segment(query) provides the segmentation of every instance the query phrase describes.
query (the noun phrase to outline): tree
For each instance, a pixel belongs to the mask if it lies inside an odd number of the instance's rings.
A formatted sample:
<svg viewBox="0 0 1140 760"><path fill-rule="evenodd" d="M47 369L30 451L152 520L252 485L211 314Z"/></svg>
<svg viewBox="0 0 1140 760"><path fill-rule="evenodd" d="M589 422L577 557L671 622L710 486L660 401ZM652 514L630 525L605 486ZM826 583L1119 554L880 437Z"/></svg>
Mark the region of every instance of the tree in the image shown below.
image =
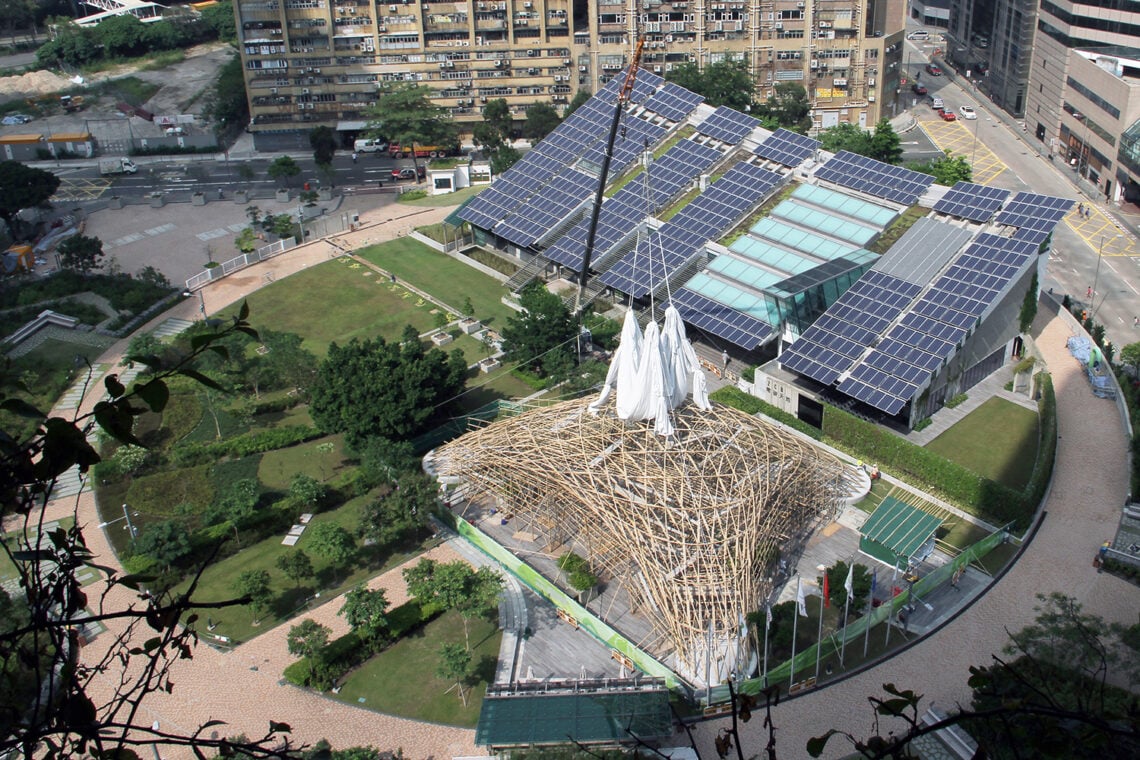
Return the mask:
<svg viewBox="0 0 1140 760"><path fill-rule="evenodd" d="M101 266L104 255L102 241L97 237L90 237L78 234L61 241L57 248L60 255L60 263L62 267L79 271L83 275L89 274L91 270Z"/></svg>
<svg viewBox="0 0 1140 760"><path fill-rule="evenodd" d="M511 139L514 127L513 119L507 101L503 98L489 99L483 110L483 123L492 129L506 142Z"/></svg>
<svg viewBox="0 0 1140 760"><path fill-rule="evenodd" d="M271 179L278 180L287 185L290 179L296 176L300 173L301 169L291 157L287 155L281 155L268 166L267 174Z"/></svg>
<svg viewBox="0 0 1140 760"><path fill-rule="evenodd" d="M508 359L518 363L543 378L549 374L549 369L568 354L572 354L578 330L568 308L559 296L547 290L541 282L535 281L524 288L520 294L521 314L510 318L502 331L503 349Z"/></svg>
<svg viewBox="0 0 1140 760"><path fill-rule="evenodd" d="M725 59L720 61L706 65L703 70L695 63L683 63L674 65L673 70L666 74L666 79L705 97L708 104L714 106L724 105L739 111L749 111L752 107L755 90L755 81L748 69L747 62L742 59Z"/></svg>
<svg viewBox="0 0 1140 760"><path fill-rule="evenodd" d="M390 604L387 599L384 589L369 590L364 584L359 584L345 596L345 602L338 614L344 617L349 626L361 639L375 648L386 638L389 626L387 615Z"/></svg>
<svg viewBox="0 0 1140 760"><path fill-rule="evenodd" d="M776 126L785 128L805 135L812 128L811 103L803 86L794 82L778 82L774 89L774 94L769 96L765 102L756 109L758 117L774 120Z"/></svg>
<svg viewBox="0 0 1140 760"><path fill-rule="evenodd" d="M234 239L235 245L241 253L250 253L256 249L258 241L256 234L251 227L245 227Z"/></svg>
<svg viewBox="0 0 1140 760"><path fill-rule="evenodd" d="M328 491L326 487L314 478L304 473L295 473L290 483L289 494L292 499L303 506L309 508L317 508L327 496Z"/></svg>
<svg viewBox="0 0 1140 760"><path fill-rule="evenodd" d="M193 549L189 533L184 526L173 520L166 520L148 526L136 540L133 548L135 553L150 556L167 570L192 553Z"/></svg>
<svg viewBox="0 0 1140 760"><path fill-rule="evenodd" d="M521 154L510 145L513 128L509 107L505 99L498 98L490 100L484 110L484 121L476 123L473 128L473 138L475 143L483 148L491 163L492 172L499 175L520 159Z"/></svg>
<svg viewBox="0 0 1140 760"><path fill-rule="evenodd" d="M545 102L537 102L527 108L524 135L533 142L537 142L543 139L559 125L561 120L553 106Z"/></svg>
<svg viewBox="0 0 1140 760"><path fill-rule="evenodd" d="M591 92L587 89L580 89L571 100L565 110L563 118L567 117L591 98Z"/></svg>
<svg viewBox="0 0 1140 760"><path fill-rule="evenodd" d="M331 127L322 125L314 128L308 133L309 141L314 153L314 160L317 165L331 164L337 148L337 140L336 133Z"/></svg>
<svg viewBox="0 0 1140 760"><path fill-rule="evenodd" d="M302 581L315 577L315 571L310 558L304 551L299 549L289 553L280 555L277 559L275 565L288 578L294 582L297 588Z"/></svg>
<svg viewBox="0 0 1140 760"><path fill-rule="evenodd" d="M268 610L274 596L271 584L271 577L267 570L246 570L239 574L233 584L234 591L246 599L254 618L253 622L256 626L260 622L261 615Z"/></svg>
<svg viewBox="0 0 1140 760"><path fill-rule="evenodd" d="M327 559L330 563L339 568L345 566L355 557L357 549L356 544L351 534L341 526L328 522L320 522L310 528L310 533L308 541L309 548L316 554Z"/></svg>
<svg viewBox="0 0 1140 760"><path fill-rule="evenodd" d="M840 560L827 569L827 573L832 604L843 610L847 602L847 594L845 586L849 567L848 563ZM851 608L856 612L860 611L860 600L867 600L871 585L871 574L867 567L861 564L855 564L852 579L853 596L851 600Z"/></svg>
<svg viewBox="0 0 1140 760"><path fill-rule="evenodd" d="M934 176L937 184L948 186L952 186L960 181L968 182L972 180L972 168L963 156L953 156L947 150L944 155L929 161L914 161L906 163L907 168Z"/></svg>
<svg viewBox="0 0 1140 760"><path fill-rule="evenodd" d="M391 546L412 537L422 529L431 513L437 505L437 486L421 472L408 472L400 477L394 489L385 496L369 503L364 507L359 531L362 536L381 546Z"/></svg>
<svg viewBox="0 0 1140 760"><path fill-rule="evenodd" d="M406 439L424 430L437 412L437 408L462 390L466 381L466 361L459 350L447 355L435 348L426 351L418 339L390 344L382 338L363 341L354 339L344 347L331 343L326 359L319 366L316 379L310 391L312 416L318 427L327 432L345 433L348 444L356 450L369 438L378 436L394 439Z"/></svg>
<svg viewBox="0 0 1140 760"><path fill-rule="evenodd" d="M279 214L269 217L268 230L279 238L294 237L296 234L295 229L295 223L291 214Z"/></svg>
<svg viewBox="0 0 1140 760"><path fill-rule="evenodd" d="M1124 345L1120 350L1120 360L1125 364L1131 367L1133 372L1134 376L1140 376L1140 342L1135 342Z"/></svg>
<svg viewBox="0 0 1140 760"><path fill-rule="evenodd" d="M1032 275L1030 284L1023 299L1023 303L1019 315L1019 331L1022 333L1028 333L1036 316L1038 300L1038 277L1035 269Z"/></svg>
<svg viewBox="0 0 1140 760"><path fill-rule="evenodd" d="M871 156L871 137L865 130L850 122L842 122L838 125L822 130L818 136L822 148L828 152L837 153L844 150L867 156Z"/></svg>
<svg viewBox="0 0 1140 760"><path fill-rule="evenodd" d="M147 33L142 22L136 16L125 14L104 19L107 23L101 22L94 27L96 36L103 47L105 56L110 57L134 57L145 51L145 42Z"/></svg>
<svg viewBox="0 0 1140 760"><path fill-rule="evenodd" d="M468 636L468 623L470 618L487 614L497 606L502 587L502 577L486 566L476 571L463 561L440 563L425 558L411 568L404 569L403 573L409 592L424 604L434 604L446 610L457 610L464 619L465 640Z"/></svg>
<svg viewBox="0 0 1140 760"><path fill-rule="evenodd" d="M231 41L236 39L236 26L232 3L228 0L203 7L199 12L202 20L215 31L219 40L224 41Z"/></svg>
<svg viewBox="0 0 1140 760"><path fill-rule="evenodd" d="M60 184L59 178L50 172L28 166L15 161L0 161L0 216L5 222L12 237L17 240L25 239L19 233L16 223L16 216L22 209L40 206L54 195Z"/></svg>
<svg viewBox="0 0 1140 760"><path fill-rule="evenodd" d="M366 439L359 448L360 467L369 482L374 483L396 480L401 473L416 470L418 460L410 443L406 441L396 441L379 436Z"/></svg>
<svg viewBox="0 0 1140 760"><path fill-rule="evenodd" d="M223 66L205 106L205 113L212 122L220 127L219 132L222 139L236 134L248 124L250 118L248 102L245 92L243 69L240 56L235 52L231 60ZM239 176L244 177L239 166ZM232 13L229 22L234 23Z"/></svg>
<svg viewBox="0 0 1140 760"><path fill-rule="evenodd" d="M900 160L903 153L899 136L894 130L888 119L883 118L876 125L870 141L870 157L889 164L897 164Z"/></svg>
<svg viewBox="0 0 1140 760"><path fill-rule="evenodd" d="M472 655L468 649L458 644L443 643L440 648L440 663L436 674L441 678L454 683L447 691L456 689L463 704L466 708L467 703L464 685L470 673Z"/></svg>
<svg viewBox="0 0 1140 760"><path fill-rule="evenodd" d="M324 647L328 645L331 629L311 618L307 618L301 622L291 627L287 635L287 650L293 656L313 659Z"/></svg>
<svg viewBox="0 0 1140 760"><path fill-rule="evenodd" d="M374 106L368 108L365 113L368 120L367 137L383 137L402 146L414 145L454 145L457 140L457 128L446 110L435 105L433 99L435 94L432 88L408 82L384 83ZM419 169L413 152L413 164Z"/></svg>

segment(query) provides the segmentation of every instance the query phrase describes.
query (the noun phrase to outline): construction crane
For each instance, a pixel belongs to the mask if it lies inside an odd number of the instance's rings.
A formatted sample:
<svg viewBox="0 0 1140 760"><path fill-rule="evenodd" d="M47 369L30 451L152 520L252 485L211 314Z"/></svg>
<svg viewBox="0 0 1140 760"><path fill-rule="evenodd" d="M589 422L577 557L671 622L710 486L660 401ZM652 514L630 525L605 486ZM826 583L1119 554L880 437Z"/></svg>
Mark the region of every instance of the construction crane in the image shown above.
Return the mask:
<svg viewBox="0 0 1140 760"><path fill-rule="evenodd" d="M616 101L613 118L601 167L598 185L589 225L582 265L579 275L579 283L573 315L580 316L582 308L582 299L586 287L595 241L600 212L622 111L625 105L629 102L636 80L644 43L644 37L639 35L635 48L632 60L622 87Z"/></svg>

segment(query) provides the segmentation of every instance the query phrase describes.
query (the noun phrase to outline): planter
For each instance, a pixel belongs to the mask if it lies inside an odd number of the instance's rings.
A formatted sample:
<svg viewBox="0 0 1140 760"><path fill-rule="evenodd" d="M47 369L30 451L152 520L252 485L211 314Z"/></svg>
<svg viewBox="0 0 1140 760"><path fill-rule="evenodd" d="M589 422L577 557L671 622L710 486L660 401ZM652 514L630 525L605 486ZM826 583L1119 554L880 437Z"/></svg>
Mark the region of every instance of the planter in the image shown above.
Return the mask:
<svg viewBox="0 0 1140 760"><path fill-rule="evenodd" d="M165 196L160 193L156 193L149 196L149 205L153 208L162 208L165 204Z"/></svg>
<svg viewBox="0 0 1140 760"><path fill-rule="evenodd" d="M118 196L112 196L109 200L109 204L110 208L115 209L122 209L124 206L124 202L122 198Z"/></svg>
<svg viewBox="0 0 1140 760"><path fill-rule="evenodd" d="M320 216L322 213L322 208L314 204L308 204L302 207L302 215L304 219L311 219Z"/></svg>
<svg viewBox="0 0 1140 760"><path fill-rule="evenodd" d="M237 190L234 194L235 202L240 204L244 204L248 203L249 199L249 190Z"/></svg>
<svg viewBox="0 0 1140 760"><path fill-rule="evenodd" d="M497 369L501 366L501 362L497 359L493 358L488 358L479 361L479 370L484 373L489 373Z"/></svg>
<svg viewBox="0 0 1140 760"><path fill-rule="evenodd" d="M445 346L453 342L453 338L450 334L443 332L437 332L431 336L432 343L437 347Z"/></svg>
<svg viewBox="0 0 1140 760"><path fill-rule="evenodd" d="M276 192L276 200L279 202L289 202L290 198L290 194L289 190L285 189L278 189Z"/></svg>
<svg viewBox="0 0 1140 760"><path fill-rule="evenodd" d="M464 334L471 335L483 329L480 321L470 318L464 318L459 321L458 325Z"/></svg>
<svg viewBox="0 0 1140 760"><path fill-rule="evenodd" d="M207 201L204 193L200 192L194 192L191 197L192 205L197 206L205 206Z"/></svg>
<svg viewBox="0 0 1140 760"><path fill-rule="evenodd" d="M318 198L323 201L332 201L332 188L322 188L318 190Z"/></svg>

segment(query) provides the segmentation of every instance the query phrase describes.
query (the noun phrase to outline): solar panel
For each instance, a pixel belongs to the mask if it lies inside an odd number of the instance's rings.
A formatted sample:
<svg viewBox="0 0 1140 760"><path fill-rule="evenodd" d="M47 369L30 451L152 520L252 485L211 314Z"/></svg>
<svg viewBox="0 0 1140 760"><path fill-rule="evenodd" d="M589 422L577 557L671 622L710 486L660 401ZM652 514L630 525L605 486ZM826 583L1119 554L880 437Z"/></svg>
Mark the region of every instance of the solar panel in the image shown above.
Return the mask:
<svg viewBox="0 0 1140 760"><path fill-rule="evenodd" d="M754 153L763 158L769 159L790 167L798 166L808 158L814 155L821 143L814 139L780 128L758 146Z"/></svg>
<svg viewBox="0 0 1140 760"><path fill-rule="evenodd" d="M568 169L557 176L551 183L559 189L556 193L539 194L521 206L517 212L494 226L491 230L501 237L521 247L530 247L559 226L568 216L596 191L598 179L577 171Z"/></svg>
<svg viewBox="0 0 1140 760"><path fill-rule="evenodd" d="M1027 192L1018 192L995 219L997 223L1046 233L1051 232L1055 226L1072 208L1072 199L1043 195Z"/></svg>
<svg viewBox="0 0 1140 760"><path fill-rule="evenodd" d="M988 222L1011 194L1009 190L961 181L953 186L933 207L936 212L943 213L977 222Z"/></svg>
<svg viewBox="0 0 1140 760"><path fill-rule="evenodd" d="M617 176L648 147L656 143L667 131L666 127L648 122L624 111L619 122L619 133L615 139L613 157L611 161L611 176ZM603 160L607 139L599 139L582 156L582 160L600 166Z"/></svg>
<svg viewBox="0 0 1140 760"><path fill-rule="evenodd" d="M757 119L722 105L717 109L697 127L698 132L730 144L736 144L761 124Z"/></svg>
<svg viewBox="0 0 1140 760"><path fill-rule="evenodd" d="M692 326L722 338L745 350L753 350L774 332L772 327L764 322L706 297L694 291L683 288L673 294L672 301L684 321Z"/></svg>
<svg viewBox="0 0 1140 760"><path fill-rule="evenodd" d="M683 121L705 98L671 82L666 82L660 90L644 103L646 108L674 122Z"/></svg>
<svg viewBox="0 0 1140 760"><path fill-rule="evenodd" d="M840 151L814 174L817 178L883 198L912 206L934 181L932 176L879 161L847 151Z"/></svg>

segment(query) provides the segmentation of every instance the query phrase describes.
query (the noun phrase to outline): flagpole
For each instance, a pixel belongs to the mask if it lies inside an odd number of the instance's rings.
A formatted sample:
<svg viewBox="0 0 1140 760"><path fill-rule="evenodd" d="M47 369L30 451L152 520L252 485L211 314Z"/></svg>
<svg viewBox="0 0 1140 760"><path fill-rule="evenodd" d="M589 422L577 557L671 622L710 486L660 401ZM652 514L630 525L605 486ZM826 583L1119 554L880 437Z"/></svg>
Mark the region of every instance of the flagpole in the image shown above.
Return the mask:
<svg viewBox="0 0 1140 760"><path fill-rule="evenodd" d="M815 672L815 679L818 680L820 669L822 650L822 636L824 609L827 603L827 567L821 564L816 569L823 573L823 579L821 585L821 599L819 609L819 620L817 638L817 654Z"/></svg>
<svg viewBox="0 0 1140 760"><path fill-rule="evenodd" d="M794 616L790 671L790 677L789 688L794 687L795 679L796 665L795 661L796 651L796 645L798 626L798 618L802 613L803 609L803 603L802 576L797 579L797 610Z"/></svg>
<svg viewBox="0 0 1140 760"><path fill-rule="evenodd" d="M889 642L891 627L891 618L893 614L893 604L895 583L897 578L897 557L893 569L891 583L888 595L888 603L890 606L886 620L885 648L889 647Z"/></svg>
<svg viewBox="0 0 1140 760"><path fill-rule="evenodd" d="M870 623L870 616L874 608L873 604L876 587L877 572L877 568L873 568L872 582L867 603L867 610L866 615L867 619L865 629L865 636L863 657L866 659L868 651Z"/></svg>
<svg viewBox="0 0 1140 760"><path fill-rule="evenodd" d="M766 619L763 650L763 683L766 689L768 685L768 642L770 623L772 618L770 602L766 607Z"/></svg>
<svg viewBox="0 0 1140 760"><path fill-rule="evenodd" d="M846 599L844 608L843 627L844 634L841 645L840 658L840 663L842 669L844 666L845 651L846 639L846 626L848 618L849 608L851 597L853 593L853 576L854 560L849 567L849 572L845 584Z"/></svg>

